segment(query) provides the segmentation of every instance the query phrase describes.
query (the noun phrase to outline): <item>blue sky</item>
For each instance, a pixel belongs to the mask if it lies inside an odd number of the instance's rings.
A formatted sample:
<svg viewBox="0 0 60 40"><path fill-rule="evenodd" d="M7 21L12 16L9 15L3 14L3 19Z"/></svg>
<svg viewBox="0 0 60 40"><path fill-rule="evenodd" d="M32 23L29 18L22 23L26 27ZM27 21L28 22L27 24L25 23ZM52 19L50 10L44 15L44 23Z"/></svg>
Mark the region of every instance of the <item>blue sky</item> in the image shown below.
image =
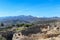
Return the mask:
<svg viewBox="0 0 60 40"><path fill-rule="evenodd" d="M60 17L60 0L0 0L0 17L11 16L25 15L29 15L41 17L51 17L56 16Z"/></svg>

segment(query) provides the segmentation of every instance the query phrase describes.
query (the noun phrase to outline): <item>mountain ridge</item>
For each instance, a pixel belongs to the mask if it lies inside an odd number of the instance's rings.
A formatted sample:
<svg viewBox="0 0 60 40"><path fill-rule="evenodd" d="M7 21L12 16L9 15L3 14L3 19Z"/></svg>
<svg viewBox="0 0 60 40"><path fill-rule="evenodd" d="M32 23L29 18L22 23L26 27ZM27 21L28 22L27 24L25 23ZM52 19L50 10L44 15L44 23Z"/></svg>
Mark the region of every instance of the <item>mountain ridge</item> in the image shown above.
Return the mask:
<svg viewBox="0 0 60 40"><path fill-rule="evenodd" d="M47 21L60 21L60 17L36 17L29 15L30 16L21 15L19 16L14 16L4 17L0 17L0 23L10 24L21 23L34 23Z"/></svg>

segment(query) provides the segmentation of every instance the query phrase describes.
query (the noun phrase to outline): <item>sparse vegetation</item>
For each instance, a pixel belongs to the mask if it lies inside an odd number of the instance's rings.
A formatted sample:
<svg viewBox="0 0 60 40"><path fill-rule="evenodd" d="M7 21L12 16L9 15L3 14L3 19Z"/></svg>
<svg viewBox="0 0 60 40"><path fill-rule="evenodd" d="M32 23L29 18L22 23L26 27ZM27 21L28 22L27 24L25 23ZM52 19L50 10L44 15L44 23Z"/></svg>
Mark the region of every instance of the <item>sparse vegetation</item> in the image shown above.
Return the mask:
<svg viewBox="0 0 60 40"><path fill-rule="evenodd" d="M25 28L27 27L18 27L20 28L16 28L16 32L23 30L27 29Z"/></svg>
<svg viewBox="0 0 60 40"><path fill-rule="evenodd" d="M17 32L19 34L18 32L21 32L22 34L21 35L23 35L24 38L25 38L24 40L26 39L26 40L38 40L39 39L39 40L42 38L42 40L46 38L54 37L58 35L60 35L60 32L59 31L60 31L60 21L58 21L58 19L56 20L56 19L51 19L51 18L50 19L49 18L47 18L47 21L46 18L42 18L41 20L40 18L35 18L34 16L33 18L28 18L28 19L26 18L26 20L23 18L23 20L20 20L19 18L12 20L11 19L6 21L2 21L0 25L0 34L1 34L0 40L6 40L4 39L5 38L9 40L9 38L13 39L11 37L14 37L12 36L13 34ZM53 40L54 38L50 40ZM14 33L12 33L13 31ZM43 36L41 36L43 34ZM52 33L53 35L51 35ZM9 32L12 31L12 32ZM14 35L17 36L17 35ZM2 23L2 22L4 22ZM48 27L50 27L48 28ZM56 28L56 27L58 27ZM51 31L51 30L53 30ZM11 34L12 33L12 35ZM9 34L7 35L7 34ZM45 34L47 34L45 35ZM4 35L2 36L2 35ZM3 37L3 36L5 36ZM28 37L26 38L26 37ZM28 19L29 19L29 20ZM54 29L55 28L55 29ZM54 30L53 29L54 29ZM59 33L59 34L58 33ZM38 35L37 35L38 34ZM19 38L20 38L20 37Z"/></svg>

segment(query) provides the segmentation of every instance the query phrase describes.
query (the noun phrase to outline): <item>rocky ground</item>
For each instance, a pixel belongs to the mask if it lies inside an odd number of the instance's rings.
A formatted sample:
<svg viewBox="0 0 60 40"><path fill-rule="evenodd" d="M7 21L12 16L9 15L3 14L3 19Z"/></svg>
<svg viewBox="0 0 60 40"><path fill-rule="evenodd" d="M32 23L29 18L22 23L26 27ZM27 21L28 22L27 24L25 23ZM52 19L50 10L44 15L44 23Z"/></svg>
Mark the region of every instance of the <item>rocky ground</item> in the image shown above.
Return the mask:
<svg viewBox="0 0 60 40"><path fill-rule="evenodd" d="M4 37L6 40L60 40L60 26L56 26L56 25L55 26L50 26L50 25L35 25L27 28L27 27L14 27L10 29L9 31L5 31L3 32L3 31L0 31L0 35L2 36L2 38L0 36L1 40L4 40ZM3 39L2 39L3 38Z"/></svg>
<svg viewBox="0 0 60 40"><path fill-rule="evenodd" d="M31 33L26 36L27 35L22 35L22 33L20 32L15 33L13 36L12 40L60 40L60 27L56 26L57 27L53 27L50 29L48 25L46 29L46 27L40 28L41 30L40 29L41 32L34 34L33 32L31 35ZM37 28L36 27L36 29L37 29Z"/></svg>

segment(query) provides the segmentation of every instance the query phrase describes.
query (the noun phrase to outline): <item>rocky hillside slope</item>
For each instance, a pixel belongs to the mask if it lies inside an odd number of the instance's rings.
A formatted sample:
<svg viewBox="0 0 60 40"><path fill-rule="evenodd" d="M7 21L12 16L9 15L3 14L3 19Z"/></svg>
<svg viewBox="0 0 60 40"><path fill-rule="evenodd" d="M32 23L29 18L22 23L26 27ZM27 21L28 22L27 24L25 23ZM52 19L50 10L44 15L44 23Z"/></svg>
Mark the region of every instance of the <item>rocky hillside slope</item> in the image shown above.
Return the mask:
<svg viewBox="0 0 60 40"><path fill-rule="evenodd" d="M60 26L58 26L59 22L56 26L55 24L52 28L50 25L43 25L35 26L31 28L27 28L29 29L23 30L21 33L21 31L14 34L12 40L60 40Z"/></svg>

